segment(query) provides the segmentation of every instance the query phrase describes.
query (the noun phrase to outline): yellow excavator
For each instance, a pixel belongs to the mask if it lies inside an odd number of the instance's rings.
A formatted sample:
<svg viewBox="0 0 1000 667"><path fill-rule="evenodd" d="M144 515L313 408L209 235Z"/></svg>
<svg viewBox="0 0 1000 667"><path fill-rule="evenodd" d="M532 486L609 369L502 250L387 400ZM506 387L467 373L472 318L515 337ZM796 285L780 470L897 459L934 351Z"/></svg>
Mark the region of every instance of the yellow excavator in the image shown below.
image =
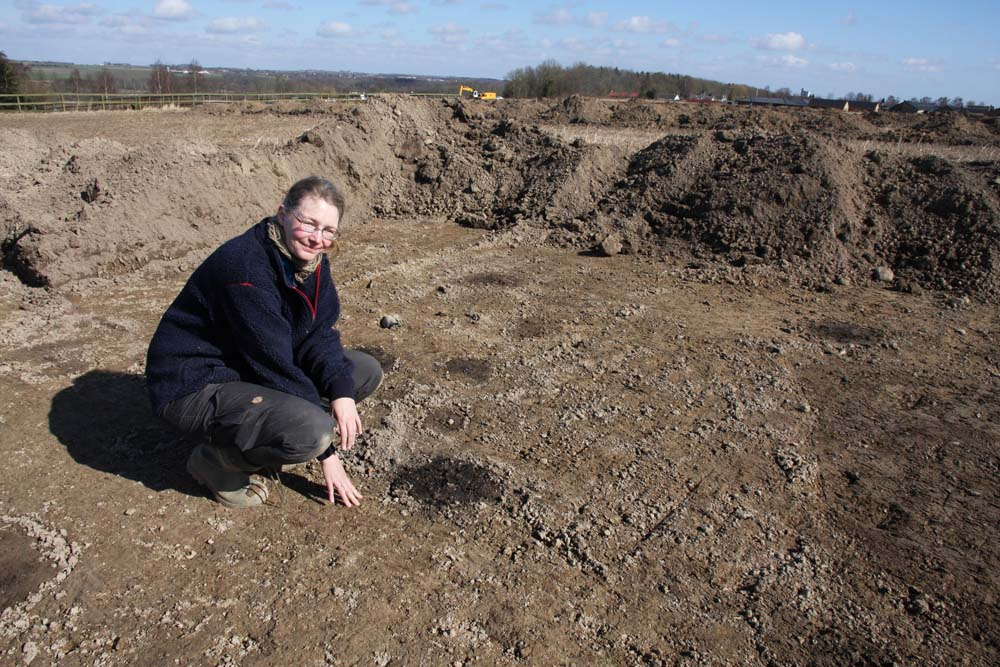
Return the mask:
<svg viewBox="0 0 1000 667"><path fill-rule="evenodd" d="M460 85L459 94L461 98L466 91L474 98L486 100L494 100L498 99L496 92L481 92L470 87L462 85Z"/></svg>

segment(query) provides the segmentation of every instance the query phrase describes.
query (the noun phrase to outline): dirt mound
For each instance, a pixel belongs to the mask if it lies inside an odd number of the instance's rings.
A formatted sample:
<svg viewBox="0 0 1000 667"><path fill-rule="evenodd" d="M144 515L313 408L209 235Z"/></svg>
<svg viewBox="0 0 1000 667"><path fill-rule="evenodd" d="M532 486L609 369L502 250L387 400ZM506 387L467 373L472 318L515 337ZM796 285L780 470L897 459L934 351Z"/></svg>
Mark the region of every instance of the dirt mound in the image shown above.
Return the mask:
<svg viewBox="0 0 1000 667"><path fill-rule="evenodd" d="M929 156L883 161L877 152L869 155L868 174L883 176L867 223L883 231L875 249L879 255L889 258L891 266L926 288L986 293L996 297L1000 270L1000 212L995 194L984 189L979 181L963 167L943 158ZM991 169L996 174L997 164Z"/></svg>
<svg viewBox="0 0 1000 667"><path fill-rule="evenodd" d="M612 110L605 104L597 100L576 95L571 95L538 116L540 121L548 123L588 124L599 123L604 123L610 120L612 116Z"/></svg>
<svg viewBox="0 0 1000 667"><path fill-rule="evenodd" d="M807 281L868 280L878 266L891 267L901 284L972 291L993 299L1000 292L996 268L998 204L995 128L984 121L955 114L923 118L649 102L605 102L572 96L552 106L533 101L425 100L404 96L378 96L363 102L260 105L251 102L209 109L205 114L277 114L302 119L302 131L232 149L201 138L125 144L106 138L49 140L20 130L5 130L9 149L0 162L4 263L27 283L56 285L86 276L115 275L213 245L270 212L287 183L310 173L322 173L346 185L351 203L346 224L365 222L372 215L385 218L436 217L491 230L525 223L548 231L553 243L587 250L613 234L603 251L655 254L681 243L696 255L714 256L733 265L766 264L792 271ZM659 139L639 147L556 135L536 123L558 123L663 132ZM870 150L868 137L900 138L921 136L919 161L900 151ZM966 147L978 158L973 162L945 152Z"/></svg>

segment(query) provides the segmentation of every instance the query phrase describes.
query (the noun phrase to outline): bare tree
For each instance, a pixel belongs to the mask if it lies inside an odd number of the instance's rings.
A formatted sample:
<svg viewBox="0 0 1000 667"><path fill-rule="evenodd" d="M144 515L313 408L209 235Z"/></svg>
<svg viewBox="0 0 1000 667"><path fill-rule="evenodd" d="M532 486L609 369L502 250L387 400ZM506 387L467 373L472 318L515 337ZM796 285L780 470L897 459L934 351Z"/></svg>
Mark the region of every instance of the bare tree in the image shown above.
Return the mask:
<svg viewBox="0 0 1000 667"><path fill-rule="evenodd" d="M193 59L188 67L187 81L190 92L197 94L199 89L199 82L201 78L201 66L197 59Z"/></svg>
<svg viewBox="0 0 1000 667"><path fill-rule="evenodd" d="M82 79L81 74L78 68L73 68L68 78L68 84L71 91L79 95L81 87Z"/></svg>
<svg viewBox="0 0 1000 667"><path fill-rule="evenodd" d="M150 93L157 94L169 94L174 92L174 79L173 74L161 61L157 60L151 67L151 72L148 81L148 87Z"/></svg>
<svg viewBox="0 0 1000 667"><path fill-rule="evenodd" d="M106 68L102 68L98 73L94 85L95 92L102 93L106 95L110 94L114 94L118 92L117 83L111 71Z"/></svg>

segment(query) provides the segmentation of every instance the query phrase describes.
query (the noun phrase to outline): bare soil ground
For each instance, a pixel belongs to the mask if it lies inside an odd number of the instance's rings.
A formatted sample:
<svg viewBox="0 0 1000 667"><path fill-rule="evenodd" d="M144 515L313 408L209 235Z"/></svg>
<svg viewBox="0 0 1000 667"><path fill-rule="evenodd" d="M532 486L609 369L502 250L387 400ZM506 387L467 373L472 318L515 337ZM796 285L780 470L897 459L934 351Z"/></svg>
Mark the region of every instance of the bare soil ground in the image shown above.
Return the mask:
<svg viewBox="0 0 1000 667"><path fill-rule="evenodd" d="M389 97L352 105L0 117L0 208L5 269L0 276L0 663L15 665L570 665L995 665L1000 659L1000 466L1000 314L1000 131L994 119L871 116L570 100L462 104ZM292 180L319 172L347 185L353 224L333 268L344 301L343 338L379 357L387 374L381 391L361 407L367 435L345 462L366 499L358 510L327 506L315 465L285 470L262 511L230 511L211 501L183 469L190 446L151 418L142 377L146 345L161 314L193 268L214 246L271 212ZM401 328L378 328L384 314L399 315Z"/></svg>

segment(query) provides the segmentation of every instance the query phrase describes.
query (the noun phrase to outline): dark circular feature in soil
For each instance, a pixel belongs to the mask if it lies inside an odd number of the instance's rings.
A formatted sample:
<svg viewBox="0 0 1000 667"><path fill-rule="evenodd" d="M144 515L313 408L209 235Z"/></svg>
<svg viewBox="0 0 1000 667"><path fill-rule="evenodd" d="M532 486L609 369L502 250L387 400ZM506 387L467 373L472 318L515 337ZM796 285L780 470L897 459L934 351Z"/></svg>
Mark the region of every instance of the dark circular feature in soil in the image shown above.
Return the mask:
<svg viewBox="0 0 1000 667"><path fill-rule="evenodd" d="M521 321L517 326L515 330L515 334L522 339L536 338L540 338L553 333L558 333L559 327L538 316L532 316Z"/></svg>
<svg viewBox="0 0 1000 667"><path fill-rule="evenodd" d="M463 280L466 284L482 286L517 287L523 284L523 279L519 277L504 274L496 272L481 272L468 275Z"/></svg>
<svg viewBox="0 0 1000 667"><path fill-rule="evenodd" d="M461 375L479 381L484 382L488 380L492 372L492 368L489 362L485 360L466 358L455 358L447 361L444 368L451 374Z"/></svg>
<svg viewBox="0 0 1000 667"><path fill-rule="evenodd" d="M501 484L491 471L483 466L471 462L440 456L425 463L401 469L390 485L392 489L405 488L412 498L423 505L435 508L441 508L453 505L464 505L484 501L496 503L501 499Z"/></svg>
<svg viewBox="0 0 1000 667"><path fill-rule="evenodd" d="M440 432L454 432L462 429L466 417L453 408L447 407L441 407L429 412L425 418L424 425Z"/></svg>
<svg viewBox="0 0 1000 667"><path fill-rule="evenodd" d="M29 595L35 591L56 573L47 562L40 560L38 551L34 548L32 539L13 526L0 531L0 609L6 609L26 600Z"/></svg>
<svg viewBox="0 0 1000 667"><path fill-rule="evenodd" d="M844 344L871 344L881 339L882 334L874 329L850 323L840 322L825 322L814 325L813 332L825 339Z"/></svg>

